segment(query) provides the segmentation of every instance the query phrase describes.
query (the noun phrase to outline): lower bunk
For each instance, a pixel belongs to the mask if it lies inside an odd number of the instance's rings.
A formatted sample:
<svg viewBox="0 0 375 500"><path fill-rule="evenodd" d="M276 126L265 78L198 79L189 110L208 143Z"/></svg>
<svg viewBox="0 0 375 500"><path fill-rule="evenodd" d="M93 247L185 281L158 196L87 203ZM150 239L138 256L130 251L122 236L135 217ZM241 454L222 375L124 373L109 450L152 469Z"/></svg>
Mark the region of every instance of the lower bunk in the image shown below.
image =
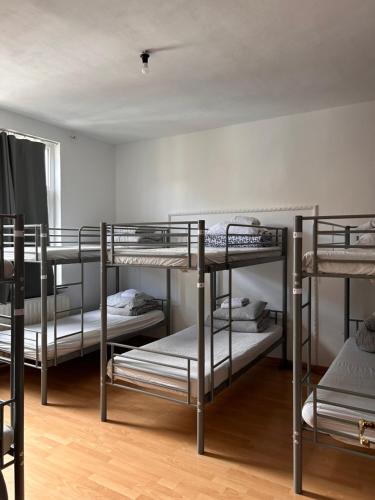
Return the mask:
<svg viewBox="0 0 375 500"><path fill-rule="evenodd" d="M82 321L81 314L66 316L58 320L56 331L54 321L48 321L47 326L47 359L50 364L57 364L68 359L80 356L83 351L99 349L101 325L101 317L100 310L95 310L83 314L83 332L81 331ZM108 338L112 339L129 335L160 325L164 322L164 313L160 310L154 310L137 316L126 316L115 314L108 314ZM34 364L41 362L42 354L41 327L40 323L33 325L28 325L25 329L25 359ZM11 330L0 331L0 351L5 357L11 354Z"/></svg>
<svg viewBox="0 0 375 500"><path fill-rule="evenodd" d="M349 338L345 343L325 374L317 385L312 387L313 391L307 399L303 407L302 416L309 429L314 431L316 440L318 432L327 434L338 440L348 444L368 448L375 448L375 353L366 352L358 348L355 338Z"/></svg>
<svg viewBox="0 0 375 500"><path fill-rule="evenodd" d="M198 338L196 326L191 326L179 332L141 347L134 348L122 344L108 343L112 348L112 355L107 368L109 384L123 387L127 389L134 390L161 397L188 404L195 404L197 399L198 376L197 363L197 346ZM229 356L229 332L224 330L217 333L214 337L214 343L211 342L211 331L209 327L205 327L205 364L204 381L206 402L212 400L213 392L217 392L230 384L233 380L282 343L283 338L282 329L273 319L269 319L264 330L260 333L231 332L231 360ZM118 354L115 353L116 348L122 349L127 348L131 350Z"/></svg>

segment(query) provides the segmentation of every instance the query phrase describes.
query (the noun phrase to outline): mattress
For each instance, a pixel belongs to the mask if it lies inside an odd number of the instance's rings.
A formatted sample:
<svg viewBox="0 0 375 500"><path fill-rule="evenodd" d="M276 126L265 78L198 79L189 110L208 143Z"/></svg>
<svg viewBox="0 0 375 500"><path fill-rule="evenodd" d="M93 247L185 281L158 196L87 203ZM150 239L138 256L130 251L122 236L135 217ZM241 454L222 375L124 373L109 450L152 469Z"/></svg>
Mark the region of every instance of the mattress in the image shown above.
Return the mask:
<svg viewBox="0 0 375 500"><path fill-rule="evenodd" d="M143 248L116 247L115 252L114 263L118 264L138 266L161 267L188 267L188 253L186 247L162 248ZM267 257L276 257L281 256L281 249L277 246L269 247L243 247L229 248L229 260L230 262ZM205 247L205 261L206 265L224 263L226 256L225 248ZM191 247L191 266L196 268L197 260L197 247Z"/></svg>
<svg viewBox="0 0 375 500"><path fill-rule="evenodd" d="M357 346L354 338L350 338L345 343L336 358L320 381L319 385L350 391L354 391L375 396L375 353L368 353L360 350ZM318 403L317 407L319 415L318 420L318 426L328 430L333 430L346 433L351 444L358 444L358 420L363 419L375 421L375 415L366 411L350 410L333 406L325 403ZM332 391L317 389L317 397L331 403L345 404L366 410L375 411L375 399L371 400L363 397L337 393ZM310 394L304 405L302 413L304 421L310 426L314 427L313 398ZM375 440L375 430L366 430L365 435ZM336 422L323 417L339 417L343 422Z"/></svg>
<svg viewBox="0 0 375 500"><path fill-rule="evenodd" d="M158 309L139 316L132 316L108 315L107 319L108 325L108 339L114 338L121 335L130 334L158 324L164 319L164 313ZM81 328L81 316L78 314L65 317L58 321L57 334L57 350L58 356L66 355L80 350L81 344L81 334L77 333ZM84 347L90 347L100 342L101 322L101 314L100 310L96 310L84 313ZM29 325L25 330L25 359L36 360L36 334L32 331L41 331L40 323L33 325ZM47 358L50 360L54 358L54 324L52 320L48 324L48 333ZM10 330L0 331L0 352L10 353ZM40 334L39 336L38 355L38 359L41 360Z"/></svg>
<svg viewBox="0 0 375 500"><path fill-rule="evenodd" d="M71 260L78 259L79 253L79 249L78 245L74 245L70 246L47 246L47 260ZM97 258L99 261L100 255L100 245L83 244L81 247L81 256L84 257ZM41 260L41 247L38 247L38 259L36 259L36 250L34 246L25 246L24 257L26 261L32 262ZM4 256L9 260L13 260L14 252L13 247L4 248Z"/></svg>
<svg viewBox="0 0 375 500"><path fill-rule="evenodd" d="M318 253L318 271L322 273L360 275L375 276L375 249L362 249L349 248L351 249L319 250ZM314 253L310 251L303 256L303 270L309 273L313 273L313 261Z"/></svg>
<svg viewBox="0 0 375 500"><path fill-rule="evenodd" d="M145 387L153 388L155 383L163 384L163 389L172 392L180 392L187 389L187 372L180 369L187 367L187 360L172 356L177 355L187 356L197 358L197 326L192 326L177 333L148 344L145 348L168 353L168 355L156 354L138 350L129 351L125 354L115 356L108 364L108 376L112 378L112 362L113 364L113 380L129 382ZM282 337L282 328L269 319L266 330L261 333L250 333L232 332L232 369L234 374L261 354ZM223 331L216 334L214 338L214 363L217 363L228 355L229 336L227 331ZM208 393L210 389L210 328L205 328L205 392ZM215 369L214 384L216 388L228 378L228 361L225 361ZM197 361L191 361L191 398L196 398L197 392ZM167 367L152 363L162 363L171 365ZM134 381L135 376L139 381Z"/></svg>
<svg viewBox="0 0 375 500"><path fill-rule="evenodd" d="M3 449L2 451L3 455L7 453L10 449L14 439L14 433L13 428L7 425L3 425L3 432L2 436L3 440Z"/></svg>
<svg viewBox="0 0 375 500"><path fill-rule="evenodd" d="M11 278L12 278L14 269L13 263L8 260L4 260L3 263L3 265L4 279L7 280Z"/></svg>

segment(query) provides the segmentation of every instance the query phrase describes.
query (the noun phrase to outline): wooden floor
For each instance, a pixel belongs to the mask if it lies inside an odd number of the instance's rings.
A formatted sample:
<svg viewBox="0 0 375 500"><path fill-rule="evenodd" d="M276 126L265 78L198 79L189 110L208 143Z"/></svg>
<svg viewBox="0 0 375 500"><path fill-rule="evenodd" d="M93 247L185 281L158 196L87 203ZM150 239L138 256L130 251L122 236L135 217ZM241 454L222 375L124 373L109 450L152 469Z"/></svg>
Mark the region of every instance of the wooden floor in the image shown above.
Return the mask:
<svg viewBox="0 0 375 500"><path fill-rule="evenodd" d="M59 499L69 500L96 499L226 499L281 499L293 497L291 489L292 454L291 449L291 372L279 370L272 360L265 360L218 397L215 403L207 409L206 428L206 456L197 456L195 450L195 413L193 409L138 394L110 388L109 423L100 423L98 407L99 385L97 356L93 355L49 370L50 406L42 407L39 403L39 372L31 369L26 369L26 491L28 500ZM307 498L320 499L374 499L375 479L373 461L306 446L304 487ZM0 370L0 385L2 394L7 383L7 370ZM7 470L6 479L9 483L12 475Z"/></svg>

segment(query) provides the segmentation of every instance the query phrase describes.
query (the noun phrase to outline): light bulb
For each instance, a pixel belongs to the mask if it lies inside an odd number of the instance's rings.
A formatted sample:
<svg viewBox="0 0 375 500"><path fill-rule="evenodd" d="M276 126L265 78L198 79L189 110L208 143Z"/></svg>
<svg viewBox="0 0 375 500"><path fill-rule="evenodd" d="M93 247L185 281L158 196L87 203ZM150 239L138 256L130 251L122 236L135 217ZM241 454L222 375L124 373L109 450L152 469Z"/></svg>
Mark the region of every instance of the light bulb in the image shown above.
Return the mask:
<svg viewBox="0 0 375 500"><path fill-rule="evenodd" d="M148 74L150 71L149 67L148 62L150 55L151 54L147 51L143 51L140 55L142 62L142 66L141 70L144 75Z"/></svg>

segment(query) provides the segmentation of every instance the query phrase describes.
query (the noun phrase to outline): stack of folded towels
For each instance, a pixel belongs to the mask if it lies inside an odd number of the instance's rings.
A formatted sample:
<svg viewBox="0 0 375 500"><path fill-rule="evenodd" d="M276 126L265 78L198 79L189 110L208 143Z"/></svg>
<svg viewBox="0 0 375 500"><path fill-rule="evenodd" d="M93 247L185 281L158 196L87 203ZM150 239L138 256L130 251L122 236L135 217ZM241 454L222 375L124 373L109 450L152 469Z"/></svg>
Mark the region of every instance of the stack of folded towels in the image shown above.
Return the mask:
<svg viewBox="0 0 375 500"><path fill-rule="evenodd" d="M130 289L123 291L107 297L107 312L110 314L126 316L136 316L147 313L149 311L161 309L161 303L153 297L143 292L133 289Z"/></svg>
<svg viewBox="0 0 375 500"><path fill-rule="evenodd" d="M368 352L375 352L375 312L371 316L366 319L358 330L356 336L356 342L358 347L362 350Z"/></svg>
<svg viewBox="0 0 375 500"><path fill-rule="evenodd" d="M265 331L268 321L269 311L265 307L267 303L259 300L251 301L247 298L232 298L232 331L250 333L259 333ZM213 313L213 325L215 330L225 327L229 321L229 299L225 299L222 303L220 308L216 309ZM210 316L208 316L205 321L206 326L211 326L211 321Z"/></svg>

